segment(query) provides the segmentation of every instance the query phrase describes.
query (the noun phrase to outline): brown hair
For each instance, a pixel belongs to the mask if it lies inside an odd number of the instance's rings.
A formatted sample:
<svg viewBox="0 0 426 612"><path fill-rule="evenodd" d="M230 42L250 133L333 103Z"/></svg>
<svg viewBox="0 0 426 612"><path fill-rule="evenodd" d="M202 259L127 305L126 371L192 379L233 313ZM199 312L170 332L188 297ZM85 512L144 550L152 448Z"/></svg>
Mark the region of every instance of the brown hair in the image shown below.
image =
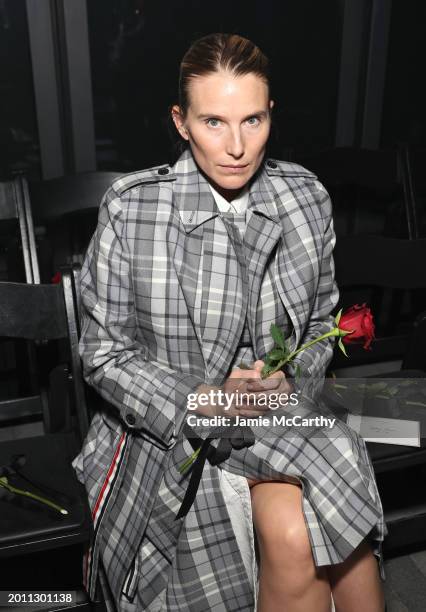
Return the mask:
<svg viewBox="0 0 426 612"><path fill-rule="evenodd" d="M236 34L213 33L195 41L185 54L180 64L179 83L179 104L182 114L186 115L189 104L189 90L191 79L195 77L213 73L222 70L226 70L237 76L254 73L263 79L270 89L270 82L269 63L267 58L253 42Z"/></svg>

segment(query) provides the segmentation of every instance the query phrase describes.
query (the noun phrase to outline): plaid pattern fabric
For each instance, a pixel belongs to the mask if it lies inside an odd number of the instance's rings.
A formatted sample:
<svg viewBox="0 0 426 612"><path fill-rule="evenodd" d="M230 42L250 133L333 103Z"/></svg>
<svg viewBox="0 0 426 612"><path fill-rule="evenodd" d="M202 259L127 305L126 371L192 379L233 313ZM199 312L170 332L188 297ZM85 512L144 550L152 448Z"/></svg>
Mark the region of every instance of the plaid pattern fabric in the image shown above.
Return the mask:
<svg viewBox="0 0 426 612"><path fill-rule="evenodd" d="M186 397L202 382L221 385L232 367L246 317L253 344L253 358L263 358L274 344L269 332L271 316L288 323L289 339L293 347L327 331L334 324L330 313L337 301L332 251L335 242L329 196L313 174L299 166L278 161L264 164L250 188L248 208L251 212L243 241L237 227L220 216L209 188L187 151L172 168L162 166L119 178L106 194L100 208L98 226L89 247L82 273L82 334L80 346L85 377L115 409L95 415L80 454L72 461L78 476L87 488L96 527L93 542L85 561L85 580L92 597L97 571L108 584L110 609L176 610L253 610L253 595L219 485L218 468L207 463L194 505L186 516L174 522L188 483L176 469L193 450L181 434L186 412ZM291 474L302 481L304 490L304 510L316 564L321 565L342 561L368 533L377 545L377 554L386 529L374 478L363 440L341 423L337 439L324 434L292 443L288 436L261 432L253 447L234 452L221 467L244 477L285 479ZM332 353L332 341L323 341L299 356L308 412L319 414L316 402L325 370ZM272 308L267 307L268 282L272 279L278 300Z"/></svg>

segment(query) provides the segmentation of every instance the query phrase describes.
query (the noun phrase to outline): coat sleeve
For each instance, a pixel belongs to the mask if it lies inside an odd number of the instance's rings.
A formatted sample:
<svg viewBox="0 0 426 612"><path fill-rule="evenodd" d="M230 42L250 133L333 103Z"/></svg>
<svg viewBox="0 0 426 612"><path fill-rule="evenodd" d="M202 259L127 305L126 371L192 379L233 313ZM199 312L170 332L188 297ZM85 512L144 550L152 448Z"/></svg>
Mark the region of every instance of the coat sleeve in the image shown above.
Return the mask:
<svg viewBox="0 0 426 612"><path fill-rule="evenodd" d="M110 188L101 204L97 228L89 246L83 266L81 282L82 330L79 348L82 361L84 378L91 385L109 402L118 409L121 418L128 428L136 430L162 447L169 448L174 445L184 420L186 412L187 394L194 391L204 381L192 375L178 371L146 358L146 350L139 338L144 337L137 333L137 323L130 266L130 258L124 233L123 208L120 196Z"/></svg>
<svg viewBox="0 0 426 612"><path fill-rule="evenodd" d="M324 223L322 256L320 264L320 272L316 292L310 317L303 336L300 342L301 346L329 331L334 327L334 318L331 314L339 300L339 292L335 280L335 272L333 256L333 250L336 240L334 231L331 199L322 184L317 181L319 202L321 209ZM328 338L315 344L297 355L288 370L290 374L294 375L298 365L300 373L298 390L314 399L318 397L323 387L325 373L333 354L335 338Z"/></svg>

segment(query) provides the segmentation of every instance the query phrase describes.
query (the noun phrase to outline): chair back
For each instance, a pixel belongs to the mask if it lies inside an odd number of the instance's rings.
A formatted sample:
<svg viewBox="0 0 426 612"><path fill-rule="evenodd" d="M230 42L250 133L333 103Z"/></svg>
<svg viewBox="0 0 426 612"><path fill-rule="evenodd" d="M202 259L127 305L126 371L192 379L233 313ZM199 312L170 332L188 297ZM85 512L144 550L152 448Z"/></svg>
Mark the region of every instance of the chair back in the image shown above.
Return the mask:
<svg viewBox="0 0 426 612"><path fill-rule="evenodd" d="M79 436L83 441L88 429L88 415L78 347L78 317L75 301L74 278L72 270L64 270L62 274L62 284L53 285L35 284L24 284L4 282L0 283L0 336L17 339L22 339L39 342L41 351L48 341L62 341L62 346L66 348L67 365L55 363L50 372L43 372L44 362L40 363L40 376L47 374L50 380L49 393L43 393L43 382L40 386L41 390L39 400L42 407L45 428L48 432L67 427L73 416L77 417ZM13 411L17 404L25 402L26 397L0 403L0 423L14 417ZM63 400L53 406L48 405L49 394ZM34 404L37 397L27 398ZM62 354L59 346L58 354Z"/></svg>
<svg viewBox="0 0 426 612"><path fill-rule="evenodd" d="M340 236L362 233L370 233L411 239L417 237L413 204L407 178L407 170L403 150L373 150L345 147L322 151L297 157L296 161L315 172L329 191L333 202L336 234Z"/></svg>
<svg viewBox="0 0 426 612"><path fill-rule="evenodd" d="M425 176L426 160L426 149L422 149L415 147L410 147L407 145L404 149L405 160L407 175L407 188L413 203L413 222L417 229L417 237L423 238L426 237L426 180Z"/></svg>
<svg viewBox="0 0 426 612"><path fill-rule="evenodd" d="M38 222L56 219L62 216L79 212L93 210L97 211L102 197L115 179L123 173L115 172L85 172L79 174L31 183L30 188L31 200L35 218Z"/></svg>
<svg viewBox="0 0 426 612"><path fill-rule="evenodd" d="M0 182L0 222L17 221L19 225L20 239L25 271L25 280L29 283L36 283L40 282L40 277L32 215L27 180L23 175L19 175L12 180L4 182ZM10 233L10 226L6 223L6 232Z"/></svg>
<svg viewBox="0 0 426 612"><path fill-rule="evenodd" d="M374 191L379 196L387 197L393 193L401 182L398 170L398 156L395 150L374 150L346 147L337 147L312 154L306 154L298 159L298 161L317 174L319 178L326 186L345 185L357 186Z"/></svg>
<svg viewBox="0 0 426 612"><path fill-rule="evenodd" d="M31 182L30 187L31 202L37 227L43 228L43 239L39 241L40 259L43 263L42 268L42 279L47 283L59 269L63 265L81 264L88 244L97 224L98 210L103 196L112 183L122 173L114 172L87 172L39 182Z"/></svg>

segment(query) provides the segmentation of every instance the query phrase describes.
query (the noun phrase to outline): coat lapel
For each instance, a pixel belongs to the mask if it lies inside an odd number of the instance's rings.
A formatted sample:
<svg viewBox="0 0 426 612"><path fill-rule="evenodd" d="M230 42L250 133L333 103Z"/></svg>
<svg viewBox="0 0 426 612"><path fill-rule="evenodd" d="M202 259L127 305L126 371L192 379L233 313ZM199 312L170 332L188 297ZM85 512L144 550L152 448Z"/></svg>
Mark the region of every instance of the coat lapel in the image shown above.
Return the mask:
<svg viewBox="0 0 426 612"><path fill-rule="evenodd" d="M312 253L309 249L313 242L312 229L303 214L299 203L289 187L282 188L286 183L282 177L269 177L264 167L252 185L249 198L249 208L252 212L246 231L244 243L248 262L250 294L249 303L250 322L259 335L255 339L256 358L263 356L271 347L270 331L261 325L262 315L258 308L258 304L262 280L269 260L277 247L274 270L274 280L279 297L292 325L293 333L289 340L290 348L294 348L299 344L303 331L303 322L308 320L308 314L310 306L310 299L314 293L314 288L309 279L313 279L312 272ZM274 187L274 181L278 178L281 189L279 193Z"/></svg>
<svg viewBox="0 0 426 612"><path fill-rule="evenodd" d="M257 359L265 354L265 341L264 334L256 337L256 332L263 328L258 326L262 319L262 313L258 309L261 286L267 264L282 235L283 231L280 219L274 199L268 190L261 172L257 179L252 184L249 194L248 212L249 218L244 237L244 249L247 266L249 291L248 310L248 323L254 343L255 355ZM269 328L266 333L269 335Z"/></svg>
<svg viewBox="0 0 426 612"><path fill-rule="evenodd" d="M293 335L289 343L292 350L298 346L310 317L310 313L317 289L316 284L319 278L319 267L321 254L317 252L316 240L314 234L313 221L310 217L310 203L303 194L295 195L296 183L300 184L300 179L295 182L291 177L284 179L279 176L269 176L265 183L271 198L276 201L283 229L282 240L277 254L275 270L275 281L279 295L293 325Z"/></svg>
<svg viewBox="0 0 426 612"><path fill-rule="evenodd" d="M233 355L228 347L235 347L238 334L242 331L245 315L243 294L247 295L247 290L244 271L237 263L232 241L224 240L224 225L207 182L198 169L190 153L186 151L179 159L174 168L177 179L174 188L174 202L185 231L181 232L174 262L179 281L200 347L200 353L203 359L206 373L206 381L211 383L221 381L228 371ZM232 270L227 279L226 288L220 295L211 291L211 276L215 271L215 266L225 258ZM226 316L226 324L222 323Z"/></svg>

